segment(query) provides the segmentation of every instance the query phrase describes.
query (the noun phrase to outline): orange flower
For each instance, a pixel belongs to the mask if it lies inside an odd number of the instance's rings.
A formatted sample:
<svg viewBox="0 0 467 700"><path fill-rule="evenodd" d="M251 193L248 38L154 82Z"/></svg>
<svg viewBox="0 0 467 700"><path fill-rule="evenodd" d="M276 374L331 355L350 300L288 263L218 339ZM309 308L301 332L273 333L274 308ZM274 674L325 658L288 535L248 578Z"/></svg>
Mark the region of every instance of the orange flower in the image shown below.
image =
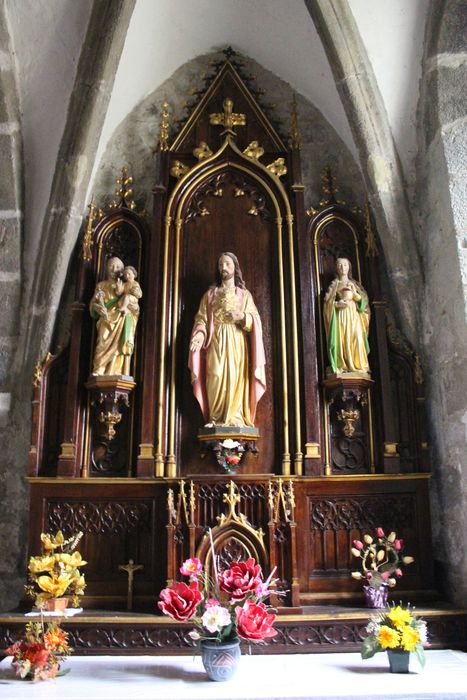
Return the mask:
<svg viewBox="0 0 467 700"><path fill-rule="evenodd" d="M58 627L50 628L44 635L44 641L46 645L49 649L54 649L59 647L64 648L68 647L67 637L67 633Z"/></svg>

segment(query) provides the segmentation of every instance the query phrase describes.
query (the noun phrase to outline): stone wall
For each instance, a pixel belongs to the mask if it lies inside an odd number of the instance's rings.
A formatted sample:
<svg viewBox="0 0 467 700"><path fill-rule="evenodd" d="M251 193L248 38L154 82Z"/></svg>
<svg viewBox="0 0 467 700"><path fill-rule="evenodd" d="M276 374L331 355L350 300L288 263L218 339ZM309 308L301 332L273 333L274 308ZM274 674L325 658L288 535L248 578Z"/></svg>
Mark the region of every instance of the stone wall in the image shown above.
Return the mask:
<svg viewBox="0 0 467 700"><path fill-rule="evenodd" d="M27 438L28 422L15 425L15 390L18 385L18 379L13 366L19 338L22 273L23 171L19 97L17 85L17 72L10 40L10 32L3 2L0 6L0 117L0 297L2 301L0 316L0 425L2 456L0 463L0 500L3 505L0 511L0 585L2 606L9 607L16 602L24 581L23 549L20 543L25 541L26 518L25 514L26 492L22 471L15 460L15 445Z"/></svg>
<svg viewBox="0 0 467 700"><path fill-rule="evenodd" d="M422 310L424 357L428 387L428 403L432 435L434 439L432 500L435 558L438 562L439 578L449 597L461 605L467 600L467 553L465 545L467 526L467 276L467 192L466 184L467 164L467 97L465 89L467 73L467 16L463 0L453 0L445 3L434 2L427 33L423 88L421 97L420 144L418 168L417 201L419 212L418 238L423 262L425 285Z"/></svg>

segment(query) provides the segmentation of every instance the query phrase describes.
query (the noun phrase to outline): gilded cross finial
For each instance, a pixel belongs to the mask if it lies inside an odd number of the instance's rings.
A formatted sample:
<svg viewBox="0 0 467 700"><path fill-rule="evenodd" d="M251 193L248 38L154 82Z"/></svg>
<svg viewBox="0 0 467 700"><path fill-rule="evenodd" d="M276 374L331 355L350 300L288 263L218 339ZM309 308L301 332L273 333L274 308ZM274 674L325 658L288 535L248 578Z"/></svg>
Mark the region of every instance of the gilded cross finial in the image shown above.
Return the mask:
<svg viewBox="0 0 467 700"><path fill-rule="evenodd" d="M167 151L169 148L168 140L169 136L169 105L167 101L163 101L161 108L160 122L159 129L159 140L158 145L156 150L161 151Z"/></svg>
<svg viewBox="0 0 467 700"><path fill-rule="evenodd" d="M134 564L134 559L129 559L128 563L124 565L119 565L118 569L127 572L128 578L127 601L127 610L131 611L133 608L133 597L134 577L134 573L139 570L143 570L144 566L140 564Z"/></svg>
<svg viewBox="0 0 467 700"><path fill-rule="evenodd" d="M296 98L296 94L294 92L293 99L291 104L290 125L290 145L293 150L301 150L301 137L299 129L298 120L298 107Z"/></svg>
<svg viewBox="0 0 467 700"><path fill-rule="evenodd" d="M231 480L228 486L228 492L223 495L223 500L229 507L229 512L227 516L227 519L236 517L236 504L240 502L240 496L236 490L235 483Z"/></svg>
<svg viewBox="0 0 467 700"><path fill-rule="evenodd" d="M246 114L238 113L233 112L233 100L230 98L226 98L223 102L224 113L213 113L209 115L210 123L214 125L221 125L225 127L221 135L227 134L236 135L232 128L235 126L242 126L246 124Z"/></svg>

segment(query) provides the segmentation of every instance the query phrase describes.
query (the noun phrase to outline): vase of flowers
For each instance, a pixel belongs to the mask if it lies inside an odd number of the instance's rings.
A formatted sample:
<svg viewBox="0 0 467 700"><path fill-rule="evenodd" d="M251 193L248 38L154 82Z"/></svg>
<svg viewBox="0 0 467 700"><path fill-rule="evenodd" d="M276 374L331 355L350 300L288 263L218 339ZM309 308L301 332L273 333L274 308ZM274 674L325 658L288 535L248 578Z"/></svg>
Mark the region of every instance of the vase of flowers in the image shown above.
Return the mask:
<svg viewBox="0 0 467 700"><path fill-rule="evenodd" d="M71 652L68 642L68 634L57 625L49 623L45 626L42 618L40 622L31 622L26 625L24 637L5 650L5 655L13 657L12 665L20 679L35 681L44 680L56 677L62 664Z"/></svg>
<svg viewBox="0 0 467 700"><path fill-rule="evenodd" d="M390 606L369 622L366 628L368 635L363 642L361 650L362 659L370 658L380 651L387 651L391 673L408 673L410 654L414 652L423 668L425 664L425 657L423 645L427 639L426 622L414 615L410 607L399 604Z"/></svg>
<svg viewBox="0 0 467 700"><path fill-rule="evenodd" d="M29 583L25 587L28 595L35 599L35 605L42 610L63 613L70 599L74 607L79 606L79 595L83 594L86 585L84 577L79 569L87 564L82 558L76 548L84 533L80 532L65 540L62 532L58 531L55 535L45 533L41 533L42 554L30 558L28 566L28 575Z"/></svg>
<svg viewBox="0 0 467 700"><path fill-rule="evenodd" d="M252 642L261 642L278 634L273 627L275 616L263 601L270 593L270 587L273 573L264 581L261 568L253 558L231 563L228 569L219 571L215 556L213 556L214 579L209 576L198 558L193 558L186 560L180 569L181 575L189 577L189 583L176 582L161 591L158 605L164 614L183 622L190 620L195 625L189 636L200 645L204 667L211 680L220 681L228 680L236 670L240 656L240 638Z"/></svg>
<svg viewBox="0 0 467 700"><path fill-rule="evenodd" d="M387 537L382 527L377 527L375 537L365 533L363 540L354 540L351 551L353 555L361 560L361 571L350 572L353 578L364 581L364 593L367 607L376 608L383 608L387 605L388 589L395 586L398 578L402 577L403 573L401 568L403 564L407 565L413 562L414 558L410 556L403 556L402 552L404 544L402 539L397 537L396 532L391 531Z"/></svg>

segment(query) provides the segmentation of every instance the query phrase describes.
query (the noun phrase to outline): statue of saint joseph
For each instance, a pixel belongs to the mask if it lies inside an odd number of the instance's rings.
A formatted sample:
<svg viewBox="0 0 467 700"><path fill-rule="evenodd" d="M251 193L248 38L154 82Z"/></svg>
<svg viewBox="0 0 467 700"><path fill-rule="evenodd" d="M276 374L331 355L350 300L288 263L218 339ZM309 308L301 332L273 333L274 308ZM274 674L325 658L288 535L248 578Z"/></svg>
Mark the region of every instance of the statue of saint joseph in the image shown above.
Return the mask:
<svg viewBox="0 0 467 700"><path fill-rule="evenodd" d="M218 261L215 285L209 288L202 298L198 312L195 317L190 344L189 364L194 394L200 405L207 427L221 426L238 427L253 427L257 404L266 389L265 368L265 356L262 337L261 321L251 294L245 287L237 258L233 253L222 253Z"/></svg>

